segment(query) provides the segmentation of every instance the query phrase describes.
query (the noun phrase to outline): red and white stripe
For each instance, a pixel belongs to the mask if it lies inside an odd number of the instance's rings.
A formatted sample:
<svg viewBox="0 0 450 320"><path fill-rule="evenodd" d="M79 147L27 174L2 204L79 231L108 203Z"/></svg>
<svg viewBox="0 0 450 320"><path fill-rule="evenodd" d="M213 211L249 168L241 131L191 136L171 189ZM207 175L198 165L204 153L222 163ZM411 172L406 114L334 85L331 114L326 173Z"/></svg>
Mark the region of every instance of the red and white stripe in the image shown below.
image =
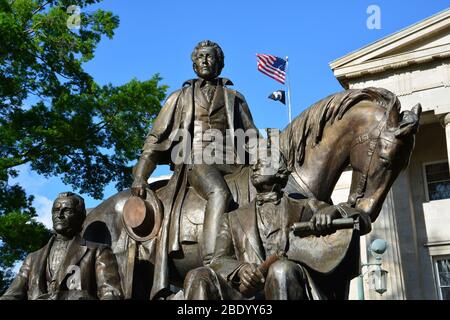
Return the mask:
<svg viewBox="0 0 450 320"><path fill-rule="evenodd" d="M266 54L257 54L258 61L257 66L258 70L270 77L283 84L285 83L285 72L272 66L274 62L275 62L277 58L275 56Z"/></svg>

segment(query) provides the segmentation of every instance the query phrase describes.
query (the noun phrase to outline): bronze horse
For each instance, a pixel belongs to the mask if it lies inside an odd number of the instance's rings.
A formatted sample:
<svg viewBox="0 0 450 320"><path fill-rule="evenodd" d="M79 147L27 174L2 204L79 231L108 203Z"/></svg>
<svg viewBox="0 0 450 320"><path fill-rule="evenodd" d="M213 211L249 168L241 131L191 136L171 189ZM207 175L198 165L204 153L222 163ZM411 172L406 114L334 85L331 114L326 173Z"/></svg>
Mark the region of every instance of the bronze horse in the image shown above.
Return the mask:
<svg viewBox="0 0 450 320"><path fill-rule="evenodd" d="M329 202L331 194L342 172L350 165L353 170L352 182L348 203L352 206L360 209L369 214L373 223L376 219L388 191L402 169L406 168L414 145L414 137L417 130L421 109L419 105L410 111L400 112L400 102L394 94L384 89L376 88L367 88L342 91L321 100L307 109L292 122L280 135L280 148L287 160L293 174L285 191L295 197L307 197ZM153 275L156 248L162 234L151 240L140 242L129 237L123 223L122 212L125 201L130 197L130 191L126 190L111 197L92 210L85 222L84 237L89 241L111 244L118 261L124 290L126 297L148 298L154 280ZM182 250L168 256L168 276L172 285L181 287L184 277L188 271L201 265L201 261L198 243L202 241L202 228L203 216L206 203L193 189L189 188L181 207L179 238ZM226 177L236 205L244 205L253 199L254 191L249 180L249 171L247 167L237 174ZM155 183L149 186L164 203L171 199L164 199L166 180Z"/></svg>
<svg viewBox="0 0 450 320"><path fill-rule="evenodd" d="M350 89L321 100L306 110L291 123L282 133L280 138L281 150L288 160L296 187L304 195L328 202L341 173L350 165L353 171L351 187L348 203L368 213L373 223L378 216L387 193L400 172L407 167L414 144L414 138L418 128L421 109L419 103L411 110L400 112L400 102L393 92L379 88Z"/></svg>

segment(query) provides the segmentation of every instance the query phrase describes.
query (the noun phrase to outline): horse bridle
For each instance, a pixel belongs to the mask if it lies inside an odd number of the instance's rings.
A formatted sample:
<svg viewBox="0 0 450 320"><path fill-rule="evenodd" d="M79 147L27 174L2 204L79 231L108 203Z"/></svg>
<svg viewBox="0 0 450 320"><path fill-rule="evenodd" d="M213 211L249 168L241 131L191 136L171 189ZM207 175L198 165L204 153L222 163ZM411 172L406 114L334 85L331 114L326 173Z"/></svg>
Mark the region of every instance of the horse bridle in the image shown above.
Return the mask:
<svg viewBox="0 0 450 320"><path fill-rule="evenodd" d="M357 200L363 197L366 190L368 174L371 166L374 153L376 147L380 138L382 132L386 125L387 121L387 112L385 112L383 117L380 121L377 126L368 133L363 134L358 136L355 141L351 146L350 151L358 145L365 143L369 140L369 147L367 151L367 155L369 158L366 164L359 180L357 184L356 189L349 197L348 203L351 207L355 207Z"/></svg>

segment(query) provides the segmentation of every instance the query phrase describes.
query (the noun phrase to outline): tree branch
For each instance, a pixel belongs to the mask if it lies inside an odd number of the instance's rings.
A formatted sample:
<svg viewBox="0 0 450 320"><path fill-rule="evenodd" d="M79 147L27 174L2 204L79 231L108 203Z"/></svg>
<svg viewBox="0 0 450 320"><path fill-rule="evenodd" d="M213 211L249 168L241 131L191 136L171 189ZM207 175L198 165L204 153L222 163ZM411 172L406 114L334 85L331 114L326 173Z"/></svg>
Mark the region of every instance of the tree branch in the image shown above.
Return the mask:
<svg viewBox="0 0 450 320"><path fill-rule="evenodd" d="M35 146L29 148L29 150L24 153L17 156L19 158L21 158L21 160L16 160L10 165L5 166L3 169L9 169L28 162L31 161L33 154L36 150L41 148L44 144L44 142L41 142ZM12 160L11 158L3 158L5 159Z"/></svg>
<svg viewBox="0 0 450 320"><path fill-rule="evenodd" d="M25 30L24 33L30 34L36 31L37 30L33 29L36 28L41 24L42 24L42 21L40 21L37 23L36 24L34 27L35 28L32 28L31 27Z"/></svg>
<svg viewBox="0 0 450 320"><path fill-rule="evenodd" d="M4 170L5 169L10 169L15 167L26 163L32 160L30 159L23 159L21 160L14 160L11 165L2 166L0 169ZM9 160L13 160L10 158L4 158L2 159Z"/></svg>
<svg viewBox="0 0 450 320"><path fill-rule="evenodd" d="M46 1L48 2L45 2L40 6L32 12L32 15L34 15L40 11L46 6L52 2L50 1Z"/></svg>
<svg viewBox="0 0 450 320"><path fill-rule="evenodd" d="M41 61L43 64L50 68L51 71L68 80L72 80L71 78L66 76L55 70L54 69L50 64L48 64L46 60L39 55L31 52L29 53L31 54Z"/></svg>

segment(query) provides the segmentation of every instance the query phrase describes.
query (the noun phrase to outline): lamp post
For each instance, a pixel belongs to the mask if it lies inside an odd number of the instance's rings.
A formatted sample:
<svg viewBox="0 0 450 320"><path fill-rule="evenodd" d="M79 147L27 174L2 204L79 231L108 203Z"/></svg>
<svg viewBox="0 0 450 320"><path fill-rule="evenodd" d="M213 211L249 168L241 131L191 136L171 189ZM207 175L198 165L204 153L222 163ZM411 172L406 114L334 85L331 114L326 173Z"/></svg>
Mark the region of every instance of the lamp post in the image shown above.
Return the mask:
<svg viewBox="0 0 450 320"><path fill-rule="evenodd" d="M387 275L388 271L382 269L382 256L387 248L387 244L385 240L379 239L375 239L370 246L370 251L373 257L375 258L375 262L371 263L366 263L361 265L361 273L358 277L358 296L359 300L364 300L364 288L363 279L365 274L369 273L370 289L374 290L381 295L387 290ZM363 272L363 267L367 267L367 271ZM370 270L369 266L372 266L371 270Z"/></svg>

